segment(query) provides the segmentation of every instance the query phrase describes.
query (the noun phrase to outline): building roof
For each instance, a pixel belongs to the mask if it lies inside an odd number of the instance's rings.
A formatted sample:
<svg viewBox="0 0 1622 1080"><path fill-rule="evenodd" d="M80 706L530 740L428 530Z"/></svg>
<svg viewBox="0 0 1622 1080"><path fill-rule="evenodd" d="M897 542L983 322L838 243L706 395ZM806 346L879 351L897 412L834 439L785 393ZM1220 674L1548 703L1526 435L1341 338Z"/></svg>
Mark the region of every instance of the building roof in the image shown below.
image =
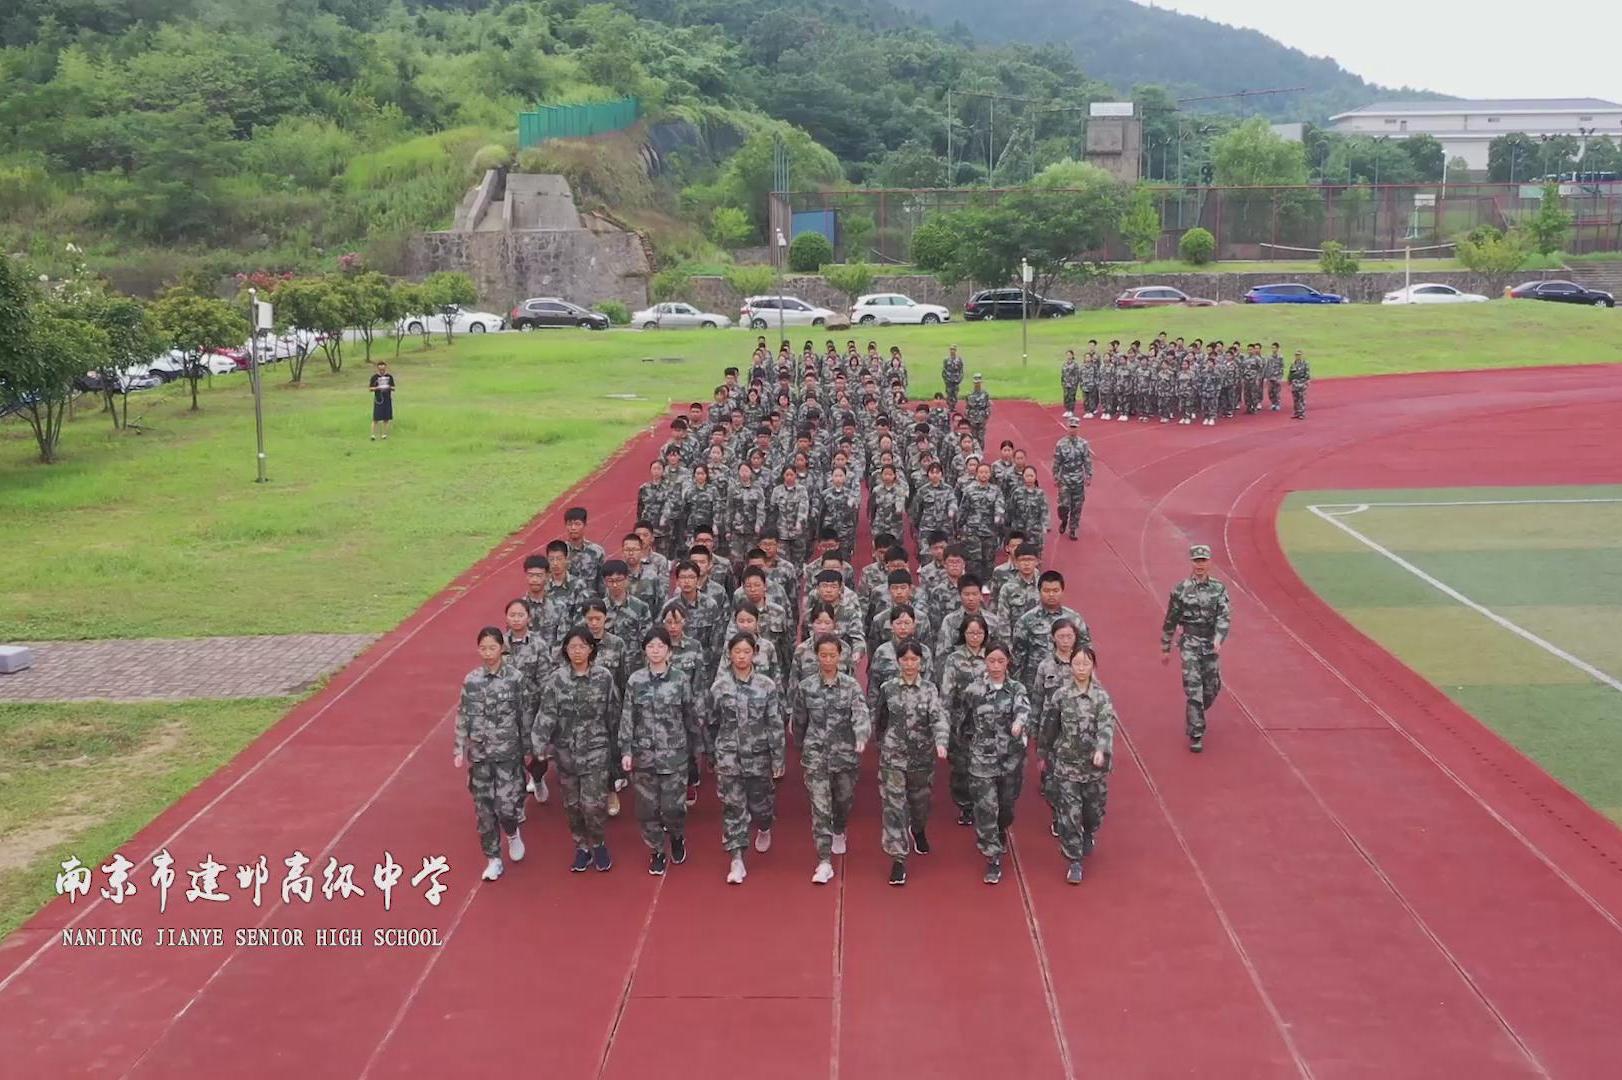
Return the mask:
<svg viewBox="0 0 1622 1080"><path fill-rule="evenodd" d="M1513 99L1407 100L1377 102L1333 116L1331 120L1357 115L1376 115L1400 113L1413 114L1446 114L1486 112L1559 112L1622 111L1622 104L1595 98L1559 98L1545 99L1525 98Z"/></svg>

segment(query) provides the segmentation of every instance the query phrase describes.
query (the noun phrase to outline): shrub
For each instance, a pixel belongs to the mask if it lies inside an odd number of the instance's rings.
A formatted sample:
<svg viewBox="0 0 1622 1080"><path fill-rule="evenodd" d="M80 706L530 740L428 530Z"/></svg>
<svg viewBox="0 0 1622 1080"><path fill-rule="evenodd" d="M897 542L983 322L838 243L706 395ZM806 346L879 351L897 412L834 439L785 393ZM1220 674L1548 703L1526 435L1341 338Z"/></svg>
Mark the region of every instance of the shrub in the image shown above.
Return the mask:
<svg viewBox="0 0 1622 1080"><path fill-rule="evenodd" d="M674 299L686 291L691 275L686 266L674 266L655 273L650 280L650 297L655 303Z"/></svg>
<svg viewBox="0 0 1622 1080"><path fill-rule="evenodd" d="M1321 245L1320 268L1323 273L1337 277L1348 276L1357 272L1359 268L1359 262L1355 255L1348 252L1340 241L1326 241Z"/></svg>
<svg viewBox="0 0 1622 1080"><path fill-rule="evenodd" d="M710 234L715 243L726 249L733 249L747 245L755 236L755 230L746 212L738 207L722 206L714 209L710 216L711 227Z"/></svg>
<svg viewBox="0 0 1622 1080"><path fill-rule="evenodd" d="M853 303L857 296L867 292L872 285L875 276L873 267L865 262L854 262L846 264L834 264L826 265L821 268L822 275L832 287L842 293Z"/></svg>
<svg viewBox="0 0 1622 1080"><path fill-rule="evenodd" d="M480 176L492 169L496 169L511 164L514 155L506 147L498 144L487 144L479 149L473 156L471 167L474 173Z"/></svg>
<svg viewBox="0 0 1622 1080"><path fill-rule="evenodd" d="M822 234L814 232L805 232L795 237L789 247L789 268L794 271L807 273L819 271L820 267L833 261L833 249L831 243Z"/></svg>
<svg viewBox="0 0 1622 1080"><path fill-rule="evenodd" d="M1207 230L1201 227L1195 227L1184 233L1179 242L1179 255L1183 261L1196 265L1203 265L1211 262L1215 252L1215 241L1213 235Z"/></svg>
<svg viewBox="0 0 1622 1080"><path fill-rule="evenodd" d="M606 300L595 304L593 310L608 316L612 325L628 325L630 321L630 311L624 303L612 300Z"/></svg>
<svg viewBox="0 0 1622 1080"><path fill-rule="evenodd" d="M774 286L776 275L772 267L758 265L728 266L723 274L730 287L743 296L760 295L769 292Z"/></svg>
<svg viewBox="0 0 1622 1080"><path fill-rule="evenodd" d="M1527 258L1531 245L1527 237L1515 228L1504 234L1489 226L1481 226L1458 238L1456 245L1457 258L1469 269L1480 273L1497 274L1508 273L1520 268Z"/></svg>

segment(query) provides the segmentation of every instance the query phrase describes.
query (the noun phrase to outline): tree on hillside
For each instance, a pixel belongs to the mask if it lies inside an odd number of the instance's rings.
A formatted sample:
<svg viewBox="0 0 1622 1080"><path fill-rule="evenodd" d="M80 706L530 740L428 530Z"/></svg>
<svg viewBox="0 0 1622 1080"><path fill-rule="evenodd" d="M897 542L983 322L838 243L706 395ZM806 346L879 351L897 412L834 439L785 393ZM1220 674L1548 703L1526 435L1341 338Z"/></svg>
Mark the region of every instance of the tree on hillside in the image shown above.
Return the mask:
<svg viewBox="0 0 1622 1080"><path fill-rule="evenodd" d="M1308 179L1303 145L1285 139L1273 132L1265 120L1255 116L1214 140L1210 149L1215 184L1227 186L1276 186L1305 184Z"/></svg>
<svg viewBox="0 0 1622 1080"><path fill-rule="evenodd" d="M471 276L461 272L441 271L428 276L422 284L422 293L432 308L442 319L447 345L453 341L454 319L459 309L476 302L478 294Z"/></svg>
<svg viewBox="0 0 1622 1080"><path fill-rule="evenodd" d="M765 233L768 220L768 197L773 186L774 134L781 135L788 151L791 188L806 190L840 181L843 175L838 159L829 151L815 142L802 130L779 123L754 131L724 166L718 183L727 204L747 208L756 227L757 235L767 239Z"/></svg>
<svg viewBox="0 0 1622 1080"><path fill-rule="evenodd" d="M939 188L947 186L946 161L922 141L910 139L884 155L874 170L873 179L880 187L912 189L921 188Z"/></svg>
<svg viewBox="0 0 1622 1080"><path fill-rule="evenodd" d="M247 319L230 304L222 300L201 297L183 290L170 290L153 306L152 316L167 343L182 353L183 373L190 385L192 411L198 411L198 383L208 372L204 358L211 352L240 345L250 334Z"/></svg>

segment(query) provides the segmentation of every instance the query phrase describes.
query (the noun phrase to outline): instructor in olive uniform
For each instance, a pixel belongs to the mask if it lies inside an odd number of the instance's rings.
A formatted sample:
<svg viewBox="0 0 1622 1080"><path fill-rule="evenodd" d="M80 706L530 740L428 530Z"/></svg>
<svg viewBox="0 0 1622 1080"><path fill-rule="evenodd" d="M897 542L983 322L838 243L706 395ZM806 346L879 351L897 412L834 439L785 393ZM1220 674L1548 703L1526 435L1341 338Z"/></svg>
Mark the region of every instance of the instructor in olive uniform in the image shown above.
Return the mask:
<svg viewBox="0 0 1622 1080"><path fill-rule="evenodd" d="M1230 601L1225 585L1210 576L1211 548L1203 544L1195 544L1189 550L1192 568L1191 576L1178 583L1171 593L1162 629L1161 646L1163 662L1169 662L1174 634L1181 628L1179 644L1182 661L1182 676L1186 699L1186 731L1192 752L1202 752L1206 723L1206 714L1221 690L1220 651L1230 631Z"/></svg>

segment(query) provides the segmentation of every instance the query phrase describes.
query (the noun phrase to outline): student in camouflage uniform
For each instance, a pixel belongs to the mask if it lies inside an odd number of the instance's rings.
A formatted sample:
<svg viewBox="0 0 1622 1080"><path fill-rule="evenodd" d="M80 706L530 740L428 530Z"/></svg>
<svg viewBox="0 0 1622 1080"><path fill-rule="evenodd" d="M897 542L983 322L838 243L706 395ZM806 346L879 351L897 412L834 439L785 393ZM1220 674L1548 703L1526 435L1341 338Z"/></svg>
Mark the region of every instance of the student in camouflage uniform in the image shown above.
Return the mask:
<svg viewBox="0 0 1622 1080"><path fill-rule="evenodd" d="M1192 424L1197 415L1198 397L1193 364L1185 357L1178 364L1175 377L1176 392L1178 401L1178 423L1182 425Z"/></svg>
<svg viewBox="0 0 1622 1080"><path fill-rule="evenodd" d="M1230 346L1225 354L1219 359L1217 367L1220 386L1220 404L1221 416L1226 419L1234 416L1239 402L1240 390L1240 373L1236 346Z"/></svg>
<svg viewBox="0 0 1622 1080"><path fill-rule="evenodd" d="M1260 410L1263 391L1263 360L1260 343L1251 343L1240 363L1240 372L1245 413L1251 416Z"/></svg>
<svg viewBox="0 0 1622 1080"><path fill-rule="evenodd" d="M530 720L521 673L504 659L504 638L500 629L489 625L478 632L477 643L480 665L464 677L455 724L453 766L468 771L468 789L472 796L482 850L488 861L482 879L493 882L504 873L499 839L504 832L508 838L508 856L515 862L522 861L525 851L519 828L523 820L524 760L529 748Z"/></svg>
<svg viewBox="0 0 1622 1080"><path fill-rule="evenodd" d="M770 850L775 812L775 782L785 774L785 723L781 697L775 682L755 669L757 643L749 634L737 634L726 643L731 666L709 686L706 709L718 788L722 807L723 845L732 857L726 881L740 885L748 875L744 859L751 824L757 829L753 844L757 853Z"/></svg>
<svg viewBox="0 0 1622 1080"><path fill-rule="evenodd" d="M988 578L993 570L997 544L1006 520L1006 509L1000 490L991 483L991 466L983 462L976 467L974 478L965 488L958 504L957 530L960 543L966 551L969 570L984 579Z"/></svg>
<svg viewBox="0 0 1622 1080"><path fill-rule="evenodd" d="M1025 686L1009 676L1010 654L1007 647L996 643L987 649L984 673L965 689L961 698L969 748L968 770L978 851L987 859L984 882L996 885L1001 879L1007 831L1013 823L1015 806L1022 787L1026 748L1031 720L1030 706Z"/></svg>
<svg viewBox="0 0 1622 1080"><path fill-rule="evenodd" d="M816 660L816 671L798 682L792 694L791 718L812 811L812 832L818 860L812 879L814 884L825 884L833 878L832 854L845 855L847 829L862 754L871 735L871 720L860 684L843 669L845 648L837 636L824 632L810 641Z"/></svg>
<svg viewBox="0 0 1622 1080"><path fill-rule="evenodd" d="M882 813L882 848L892 859L889 884L900 887L906 883L908 853L928 854L927 830L935 759L946 759L949 735L946 713L937 687L922 676L926 665L925 648L915 640L905 640L896 649L899 674L885 681L877 692L874 722L880 734L879 767Z"/></svg>
<svg viewBox="0 0 1622 1080"><path fill-rule="evenodd" d="M846 553L854 552L860 515L861 493L858 485L849 483L849 469L836 465L830 469L828 486L820 492L818 499L818 530L831 530L836 536L839 548Z"/></svg>
<svg viewBox="0 0 1622 1080"><path fill-rule="evenodd" d="M1214 426L1219 412L1221 383L1214 359L1209 354L1196 359L1194 369L1195 386L1199 401L1199 411L1202 417L1202 426Z"/></svg>
<svg viewBox="0 0 1622 1080"><path fill-rule="evenodd" d="M940 665L939 685L949 724L950 795L958 810L957 825L973 825L973 800L969 777L969 728L963 708L963 695L967 688L984 673L986 651L993 642L988 621L983 615L972 615L965 618L957 633L955 645Z"/></svg>
<svg viewBox="0 0 1622 1080"><path fill-rule="evenodd" d="M587 604L584 614L584 623L595 647L592 665L608 672L614 680L616 695L616 711L613 722L609 724L610 750L608 761L609 788L607 798L607 816L616 818L621 810L619 793L628 783L628 775L619 767L620 751L617 742L617 708L634 665L630 647L626 643L626 639L608 629L608 605L606 601L594 599ZM640 640L639 633L630 640ZM638 649L637 662L641 659Z"/></svg>
<svg viewBox="0 0 1622 1080"><path fill-rule="evenodd" d="M643 600L632 592L629 565L622 559L610 559L603 566L605 589L604 602L605 629L626 644L625 677L641 663L640 649L635 647L652 623L652 612Z"/></svg>
<svg viewBox="0 0 1622 1080"><path fill-rule="evenodd" d="M1063 416L1068 417L1075 415L1077 392L1082 382L1082 364L1077 360L1075 349L1067 349L1061 368L1061 387L1063 398Z"/></svg>
<svg viewBox="0 0 1622 1080"><path fill-rule="evenodd" d="M1288 377L1292 401L1292 419L1305 419L1308 387L1311 379L1310 367L1301 350L1297 350L1288 372Z"/></svg>
<svg viewBox="0 0 1622 1080"><path fill-rule="evenodd" d="M654 524L656 542L663 549L663 529L661 523L664 519L665 504L674 491L666 482L665 463L662 458L650 464L650 479L639 487L635 512L638 518L647 520ZM667 554L668 550L660 552Z"/></svg>
<svg viewBox="0 0 1622 1080"><path fill-rule="evenodd" d="M996 590L995 608L1011 635L1015 632L1026 613L1036 608L1040 601L1040 566L1041 546L1032 542L1022 542L1016 549L1013 558L1004 566L1012 566L1016 573L1005 578L1003 585Z"/></svg>
<svg viewBox="0 0 1622 1080"><path fill-rule="evenodd" d="M943 466L938 462L931 462L927 469L927 483L921 486L914 495L911 516L913 522L915 543L921 538L934 531L949 533L953 530L959 511L956 493L945 483Z"/></svg>
<svg viewBox="0 0 1622 1080"><path fill-rule="evenodd" d="M690 742L703 746L696 695L688 678L671 666L672 645L669 633L657 626L644 635L645 666L633 674L628 681L619 721L618 743L622 749L621 767L633 776L637 815L645 843L650 851L649 873L657 876L666 873L668 841L669 859L679 864L685 861L686 785Z"/></svg>
<svg viewBox="0 0 1622 1080"><path fill-rule="evenodd" d="M963 358L959 355L957 345L951 345L947 356L942 363L942 377L948 411L955 411L965 370Z"/></svg>
<svg viewBox="0 0 1622 1080"><path fill-rule="evenodd" d="M975 373L973 380L973 389L965 399L965 415L978 443L983 448L986 444L986 436L991 410L991 400L983 385L983 374Z"/></svg>
<svg viewBox="0 0 1622 1080"><path fill-rule="evenodd" d="M872 532L875 537L882 533L887 533L893 536L901 535L908 502L907 488L899 482L896 466L892 463L881 465L879 475L879 483L872 487L869 499L869 519Z"/></svg>
<svg viewBox="0 0 1622 1080"><path fill-rule="evenodd" d="M1090 340L1081 367L1081 385L1084 412L1082 418L1093 418L1098 412L1100 397L1101 364L1097 349L1097 340Z"/></svg>
<svg viewBox="0 0 1622 1080"><path fill-rule="evenodd" d="M1099 419L1111 420L1116 409L1118 378L1118 356L1115 350L1116 343L1112 342L1108 352L1099 364L1098 385L1100 412Z"/></svg>
<svg viewBox="0 0 1622 1080"><path fill-rule="evenodd" d="M1176 393L1175 374L1168 356L1163 354L1156 354L1154 363L1155 409L1161 423L1169 423L1173 418L1176 407Z"/></svg>
<svg viewBox="0 0 1622 1080"><path fill-rule="evenodd" d="M1093 456L1089 444L1079 434L1079 422L1074 416L1067 421L1068 432L1055 446L1052 468L1057 488L1059 516L1059 531L1071 539L1076 539L1087 487L1093 477Z"/></svg>
<svg viewBox="0 0 1622 1080"><path fill-rule="evenodd" d="M1020 485L1007 500L1007 525L1020 530L1028 537L1043 538L1051 526L1051 507L1047 494L1039 486L1038 470L1033 466L1025 466L1020 477Z"/></svg>
<svg viewBox="0 0 1622 1080"><path fill-rule="evenodd" d="M799 475L792 465L782 470L779 484L772 489L768 502L768 523L777 534L784 547L784 557L792 564L798 565L804 562L808 556L812 523L811 516L812 507L809 489L800 483Z"/></svg>
<svg viewBox="0 0 1622 1080"><path fill-rule="evenodd" d="M1271 345L1271 353L1264 359L1263 371L1270 411L1279 411L1281 406L1282 384L1285 372L1284 361L1279 351L1279 343L1274 341Z"/></svg>
<svg viewBox="0 0 1622 1080"><path fill-rule="evenodd" d="M1050 778L1047 782L1054 806L1060 849L1068 863L1067 882L1079 885L1083 878L1083 859L1093 851L1106 808L1109 774L1113 766L1113 742L1118 720L1110 696L1095 678L1096 655L1090 648L1081 648L1071 657L1071 678L1053 692L1047 703L1039 735Z"/></svg>
<svg viewBox="0 0 1622 1080"><path fill-rule="evenodd" d="M724 513L719 523L727 535L727 553L729 558L741 565L747 556L747 552L756 546L760 532L765 528L767 493L763 485L756 482L754 471L748 463L738 465L736 482L729 489Z"/></svg>
<svg viewBox="0 0 1622 1080"><path fill-rule="evenodd" d="M1061 619L1054 623L1051 633L1052 651L1037 665L1034 680L1027 686L1034 726L1039 730L1048 700L1059 686L1070 680L1071 659L1079 648L1080 631L1070 620ZM1038 757L1043 766L1041 793L1052 811L1054 807L1052 792L1047 782L1050 778L1044 749L1038 740Z"/></svg>
<svg viewBox="0 0 1622 1080"><path fill-rule="evenodd" d="M564 518L566 541L569 550L568 561L570 576L576 579L590 596L601 596L603 587L602 578L602 567L606 559L606 553L601 546L585 538L585 531L588 520L588 511L583 507L576 506L567 510Z"/></svg>
<svg viewBox="0 0 1622 1080"><path fill-rule="evenodd" d="M1179 644L1182 661L1182 677L1186 700L1186 731L1192 752L1201 753L1206 726L1206 712L1215 701L1221 689L1220 652L1231 627L1230 600L1225 586L1210 575L1211 548L1198 543L1190 548L1192 574L1172 589L1162 629L1161 646L1163 662L1169 662L1174 633L1181 629Z"/></svg>
<svg viewBox="0 0 1622 1080"><path fill-rule="evenodd" d="M961 630L968 620L977 616L984 620L990 639L1007 642L1010 630L1000 616L985 607L984 591L981 581L974 574L964 573L956 584L960 605L942 620L936 634L934 674L939 678L948 654L961 643ZM947 687L942 683L943 694Z"/></svg>
<svg viewBox="0 0 1622 1080"><path fill-rule="evenodd" d="M1035 678L1036 669L1041 660L1051 652L1051 634L1053 626L1061 619L1068 619L1076 625L1083 645L1091 645L1090 631L1079 613L1063 604L1065 578L1057 570L1047 570L1038 579L1038 606L1024 614L1014 626L1012 655L1015 662L1015 676L1022 684L1029 685Z"/></svg>
<svg viewBox="0 0 1622 1080"><path fill-rule="evenodd" d="M586 628L578 627L567 633L562 651L566 661L541 684L530 734L530 747L536 758L550 754L556 759L566 818L576 848L571 870L579 873L592 866L599 871L608 871L613 864L605 839L614 728L618 726L620 698L614 678L606 667L594 663L599 649Z"/></svg>

